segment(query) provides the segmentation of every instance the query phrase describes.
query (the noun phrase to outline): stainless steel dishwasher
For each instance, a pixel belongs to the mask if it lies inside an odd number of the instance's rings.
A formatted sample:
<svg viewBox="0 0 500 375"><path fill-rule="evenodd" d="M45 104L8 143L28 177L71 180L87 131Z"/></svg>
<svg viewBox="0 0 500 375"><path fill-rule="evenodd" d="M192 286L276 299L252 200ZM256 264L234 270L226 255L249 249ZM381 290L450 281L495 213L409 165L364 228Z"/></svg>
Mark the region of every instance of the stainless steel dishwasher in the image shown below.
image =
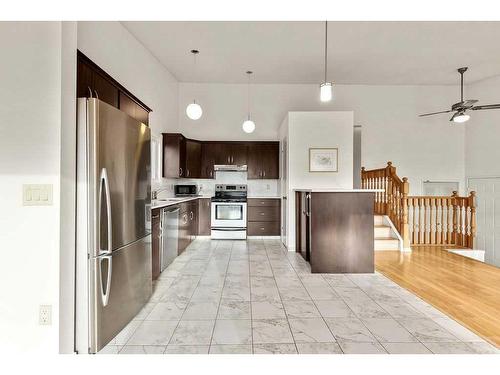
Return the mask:
<svg viewBox="0 0 500 375"><path fill-rule="evenodd" d="M160 223L161 235L160 239L161 259L161 271L163 272L166 267L171 264L178 254L178 243L179 221L179 208L164 208L161 212L161 219Z"/></svg>

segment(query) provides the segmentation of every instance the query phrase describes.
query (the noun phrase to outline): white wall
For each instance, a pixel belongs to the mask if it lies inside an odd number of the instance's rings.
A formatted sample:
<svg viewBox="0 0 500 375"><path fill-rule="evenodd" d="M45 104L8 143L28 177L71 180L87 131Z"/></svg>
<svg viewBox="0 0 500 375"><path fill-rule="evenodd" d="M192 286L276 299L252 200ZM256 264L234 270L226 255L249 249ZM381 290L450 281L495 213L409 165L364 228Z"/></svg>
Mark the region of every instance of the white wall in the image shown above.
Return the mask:
<svg viewBox="0 0 500 375"><path fill-rule="evenodd" d="M158 134L163 132L172 131L177 127L178 119L178 83L174 76L126 29L118 22L78 22L78 48L87 56L154 111L150 115L150 126L153 133Z"/></svg>
<svg viewBox="0 0 500 375"><path fill-rule="evenodd" d="M60 162L60 217L65 219L60 220L60 263L59 276L60 280L59 297L59 352L64 353L71 353L73 349L74 303L75 278L73 273L75 262L75 253L74 249L75 239L75 211L76 177L75 173L76 157L76 100L75 96L76 88L76 62L77 22L62 22L61 37L61 139Z"/></svg>
<svg viewBox="0 0 500 375"><path fill-rule="evenodd" d="M471 112L471 118L466 124L465 165L467 177L496 177L500 176L500 148L499 144L500 140L500 109L492 110ZM500 103L500 76L492 78L475 83L468 86L466 92L466 98L475 99L479 100L478 105Z"/></svg>
<svg viewBox="0 0 500 375"><path fill-rule="evenodd" d="M287 246L289 250L295 250L295 194L294 189L303 188L309 189L334 188L352 189L353 185L353 113L349 111L336 111L334 112L288 112L288 121L281 125L288 128L288 171L286 180L288 185L287 214ZM309 172L309 148L338 148L338 172ZM286 130L280 128L280 134L285 134Z"/></svg>
<svg viewBox="0 0 500 375"><path fill-rule="evenodd" d="M390 159L398 169L398 175L409 177L411 194L420 194L422 180L464 180L464 127L451 124L447 115L419 118L417 114L447 109L456 97L458 88L454 86L387 86L341 85L335 86L334 100L327 104L319 102L318 85L280 84L251 84L251 112L258 128L251 136L242 132L241 125L246 115L246 100L247 86L243 84L211 84L179 83L179 120L177 130L187 136L201 139L242 140L260 139L279 140L278 129L287 111L354 111L354 124L363 126L362 153L362 164L369 169L383 167ZM203 106L203 118L197 121L189 120L185 114L185 107L194 98Z"/></svg>
<svg viewBox="0 0 500 375"><path fill-rule="evenodd" d="M15 351L58 353L59 242L60 202L59 198L61 134L61 24L57 22L44 22L12 23L2 22L0 26L0 49L5 52L0 60L0 160L0 242L2 258L0 265L0 351L4 354ZM22 185L44 183L53 185L53 206L22 206ZM39 304L53 305L52 326L38 326Z"/></svg>

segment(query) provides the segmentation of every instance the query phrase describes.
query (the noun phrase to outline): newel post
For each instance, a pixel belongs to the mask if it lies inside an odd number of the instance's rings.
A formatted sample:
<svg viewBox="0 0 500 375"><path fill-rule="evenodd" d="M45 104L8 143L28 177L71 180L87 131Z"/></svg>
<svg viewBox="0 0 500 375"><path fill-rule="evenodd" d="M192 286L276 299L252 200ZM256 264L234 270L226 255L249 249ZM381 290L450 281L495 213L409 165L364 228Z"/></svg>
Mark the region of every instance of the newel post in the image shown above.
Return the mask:
<svg viewBox="0 0 500 375"><path fill-rule="evenodd" d="M408 215L408 203L409 185L407 177L403 177L402 182L403 180L402 193L402 202L403 210L401 232L403 240L403 247L405 250L410 248L409 222Z"/></svg>
<svg viewBox="0 0 500 375"><path fill-rule="evenodd" d="M452 195L452 211L453 209L452 217L453 223L452 244L456 246L457 240L458 227L457 218L457 202L456 198L458 197L458 192L453 190Z"/></svg>
<svg viewBox="0 0 500 375"><path fill-rule="evenodd" d="M365 167L362 167L361 170L361 188L364 189L366 188L365 183L365 179L364 181L365 175Z"/></svg>
<svg viewBox="0 0 500 375"><path fill-rule="evenodd" d="M474 242L476 234L476 202L475 195L476 195L475 191L471 191L468 200L469 198L470 213L471 217L470 222L470 233L468 247L472 249L474 248Z"/></svg>
<svg viewBox="0 0 500 375"><path fill-rule="evenodd" d="M393 200L392 193L393 189L392 184L393 184L391 176L392 161L388 161L387 165L385 169L385 178L387 182L385 194L385 199L386 204L385 207L385 215L391 216L390 215L390 213L392 209Z"/></svg>

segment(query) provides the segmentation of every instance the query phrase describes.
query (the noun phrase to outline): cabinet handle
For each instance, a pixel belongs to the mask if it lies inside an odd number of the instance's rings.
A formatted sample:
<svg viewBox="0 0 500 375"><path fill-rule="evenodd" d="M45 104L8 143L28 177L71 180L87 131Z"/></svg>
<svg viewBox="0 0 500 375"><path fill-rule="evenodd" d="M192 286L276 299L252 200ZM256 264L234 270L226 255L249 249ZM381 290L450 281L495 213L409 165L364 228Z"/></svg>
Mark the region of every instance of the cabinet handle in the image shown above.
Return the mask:
<svg viewBox="0 0 500 375"><path fill-rule="evenodd" d="M265 216L265 213L261 212L263 213L260 213L261 216Z"/></svg>
<svg viewBox="0 0 500 375"><path fill-rule="evenodd" d="M266 175L265 171L263 171L263 177L267 176Z"/></svg>
<svg viewBox="0 0 500 375"><path fill-rule="evenodd" d="M260 228L261 230L265 230L265 228L263 227Z"/></svg>
<svg viewBox="0 0 500 375"><path fill-rule="evenodd" d="M189 173L190 175L189 169L187 169L186 172L187 177L189 177Z"/></svg>
<svg viewBox="0 0 500 375"><path fill-rule="evenodd" d="M90 87L88 85L88 89L90 96L90 98L93 98L92 91Z"/></svg>
<svg viewBox="0 0 500 375"><path fill-rule="evenodd" d="M181 168L179 168L179 176L182 176L183 174L183 169Z"/></svg>
<svg viewBox="0 0 500 375"><path fill-rule="evenodd" d="M190 213L190 220L193 220L194 215L192 211Z"/></svg>

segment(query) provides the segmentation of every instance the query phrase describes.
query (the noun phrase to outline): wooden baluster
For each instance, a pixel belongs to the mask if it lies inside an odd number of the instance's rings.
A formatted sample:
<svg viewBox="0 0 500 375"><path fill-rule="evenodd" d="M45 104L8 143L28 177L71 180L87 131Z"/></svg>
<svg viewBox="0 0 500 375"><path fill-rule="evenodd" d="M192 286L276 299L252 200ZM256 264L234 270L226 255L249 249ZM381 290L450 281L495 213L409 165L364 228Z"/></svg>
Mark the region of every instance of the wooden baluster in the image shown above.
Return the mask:
<svg viewBox="0 0 500 375"><path fill-rule="evenodd" d="M387 179L387 193L388 191L387 199L386 214L389 214L390 210L391 212L392 204L392 198L393 200L392 193L392 180L389 176Z"/></svg>
<svg viewBox="0 0 500 375"><path fill-rule="evenodd" d="M425 243L424 230L425 232L424 219L424 203L423 198L419 198L419 225L420 229L419 234L419 244L423 244Z"/></svg>
<svg viewBox="0 0 500 375"><path fill-rule="evenodd" d="M423 198L424 214L424 231L423 242L424 244L428 244L428 238L427 231L428 233L427 227L428 229L427 213L428 211L427 206L428 202L427 198Z"/></svg>
<svg viewBox="0 0 500 375"><path fill-rule="evenodd" d="M441 224L440 219L441 205L441 201L438 197L435 200L435 208L436 206L435 213L435 220L436 224L435 231L435 244L441 244Z"/></svg>
<svg viewBox="0 0 500 375"><path fill-rule="evenodd" d="M362 167L361 170L361 187L362 189L366 189L365 184L365 167Z"/></svg>
<svg viewBox="0 0 500 375"><path fill-rule="evenodd" d="M459 198L457 198L457 245L462 247L463 243L463 231L462 204L462 200Z"/></svg>
<svg viewBox="0 0 500 375"><path fill-rule="evenodd" d="M453 245L453 221L454 213L453 202L453 198L448 198L448 231L446 244L449 245Z"/></svg>
<svg viewBox="0 0 500 375"><path fill-rule="evenodd" d="M418 243L417 242L416 233L417 226L416 228L416 211L415 198L411 198L409 201L411 202L412 210L412 239L411 243L414 244Z"/></svg>
<svg viewBox="0 0 500 375"><path fill-rule="evenodd" d="M410 249L409 223L408 225L408 201L409 185L408 180L405 176L403 179L402 200L402 206L403 204L402 211L402 231L403 243L403 249Z"/></svg>
<svg viewBox="0 0 500 375"><path fill-rule="evenodd" d="M468 247L472 249L474 248L475 237L476 233L476 201L475 197L476 193L473 191L471 191L469 197L468 196L471 217L470 218L470 234L469 238Z"/></svg>
<svg viewBox="0 0 500 375"><path fill-rule="evenodd" d="M446 200L443 198L440 199L441 213L441 224L440 231L441 229L440 238L440 244L445 244L445 219L444 221L445 217L444 215L446 208L445 210Z"/></svg>
<svg viewBox="0 0 500 375"><path fill-rule="evenodd" d="M435 237L434 235L436 224L434 221L435 215L434 217L435 203L434 199L430 198L429 199L429 243L431 244L435 244Z"/></svg>
<svg viewBox="0 0 500 375"><path fill-rule="evenodd" d="M458 230L457 223L457 198L458 194L457 191L453 191L452 196L452 200L453 222L452 245L457 245L457 234Z"/></svg>

